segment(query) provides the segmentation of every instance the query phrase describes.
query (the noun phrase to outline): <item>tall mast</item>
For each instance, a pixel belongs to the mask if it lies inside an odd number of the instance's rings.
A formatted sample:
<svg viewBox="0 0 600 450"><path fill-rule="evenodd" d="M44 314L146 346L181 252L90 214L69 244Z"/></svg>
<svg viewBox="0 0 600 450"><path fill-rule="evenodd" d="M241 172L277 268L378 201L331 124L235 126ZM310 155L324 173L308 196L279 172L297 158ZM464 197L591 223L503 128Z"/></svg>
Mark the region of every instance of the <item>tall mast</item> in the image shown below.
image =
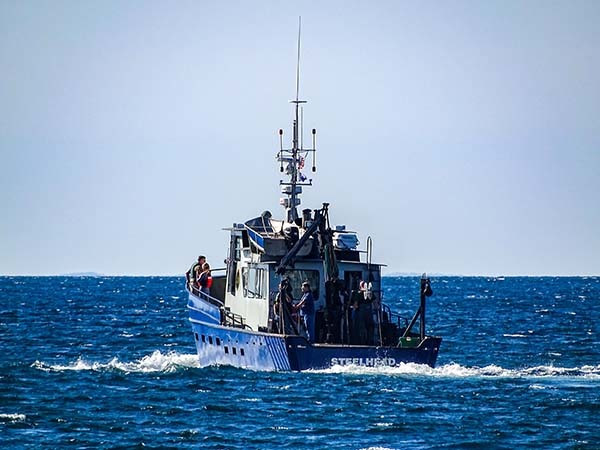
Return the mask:
<svg viewBox="0 0 600 450"><path fill-rule="evenodd" d="M313 162L312 171L316 172L316 167L314 162L316 133L315 129L312 130L313 140L313 146L309 149L302 148L301 143L302 139L300 135L301 131L299 110L301 105L307 101L299 100L300 76L301 25L301 17L299 17L297 52L296 83L296 99L289 102L294 104L294 117L292 131L292 147L288 149L283 149L283 130L279 129L280 141L280 149L277 158L280 163L280 171L284 173L284 164L285 166L285 173L290 177L289 181L280 180L281 193L286 195L288 198L281 198L280 203L286 210L287 222L295 222L299 217L297 208L301 203L299 195L302 193L302 186L312 186L312 178L306 182L306 177L301 173L309 153L313 154Z"/></svg>

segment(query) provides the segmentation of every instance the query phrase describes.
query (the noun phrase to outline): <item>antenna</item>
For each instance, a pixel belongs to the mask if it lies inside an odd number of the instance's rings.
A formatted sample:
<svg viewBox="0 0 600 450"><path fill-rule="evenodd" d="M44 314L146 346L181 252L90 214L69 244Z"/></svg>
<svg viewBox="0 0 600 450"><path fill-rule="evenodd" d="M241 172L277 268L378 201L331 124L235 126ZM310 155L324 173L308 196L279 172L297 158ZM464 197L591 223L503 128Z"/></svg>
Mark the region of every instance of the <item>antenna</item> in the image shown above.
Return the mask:
<svg viewBox="0 0 600 450"><path fill-rule="evenodd" d="M312 131L313 140L312 141L312 151L313 161L312 168L312 172L316 172L316 129L313 128Z"/></svg>
<svg viewBox="0 0 600 450"><path fill-rule="evenodd" d="M301 107L300 110L300 149L303 149L303 127L304 123L303 112L303 107Z"/></svg>
<svg viewBox="0 0 600 450"><path fill-rule="evenodd" d="M289 181L280 180L281 193L287 197L280 198L280 204L287 210L287 222L291 223L296 222L299 218L298 211L301 201L300 197L303 186L312 186L312 179L308 179L302 172L307 161L309 153L312 153L312 171L316 172L315 159L315 155L316 151L315 146L316 130L312 128L312 148L304 148L303 143L303 128L304 124L303 109L300 105L307 102L299 99L300 79L301 37L301 16L299 16L298 27L297 55L296 78L296 99L289 102L294 104L294 118L292 128L292 137L291 148L283 148L283 130L279 129L280 150L277 155L277 159L280 164L280 172L285 172L289 177Z"/></svg>
<svg viewBox="0 0 600 450"><path fill-rule="evenodd" d="M280 145L280 151L278 155L278 156L280 160L280 172L282 172L284 171L283 164L283 129L279 129Z"/></svg>
<svg viewBox="0 0 600 450"><path fill-rule="evenodd" d="M299 87L300 65L300 60L301 38L301 16L299 16L298 36L297 47L297 61L296 82L296 100L298 103L299 97Z"/></svg>

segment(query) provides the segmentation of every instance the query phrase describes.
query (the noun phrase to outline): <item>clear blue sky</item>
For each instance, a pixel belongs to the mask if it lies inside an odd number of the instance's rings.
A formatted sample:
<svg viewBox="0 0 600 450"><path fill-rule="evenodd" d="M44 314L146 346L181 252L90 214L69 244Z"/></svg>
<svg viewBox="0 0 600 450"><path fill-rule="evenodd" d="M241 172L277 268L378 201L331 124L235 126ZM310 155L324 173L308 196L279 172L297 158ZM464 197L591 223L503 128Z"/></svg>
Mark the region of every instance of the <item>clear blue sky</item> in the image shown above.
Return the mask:
<svg viewBox="0 0 600 450"><path fill-rule="evenodd" d="M268 210L283 217L278 201L277 129L284 126L288 137L294 86L297 16L303 20L301 97L310 100L305 111L306 128L318 128L318 170L314 185L303 197L303 206L312 207L329 200L333 222L358 230L363 243L369 233L374 238L374 258L389 265L388 271L425 271L458 274L600 274L600 1L395 2L292 2L0 1L0 274L55 274L91 270L107 274L179 274L202 252L218 267L226 255L227 233L220 229Z"/></svg>

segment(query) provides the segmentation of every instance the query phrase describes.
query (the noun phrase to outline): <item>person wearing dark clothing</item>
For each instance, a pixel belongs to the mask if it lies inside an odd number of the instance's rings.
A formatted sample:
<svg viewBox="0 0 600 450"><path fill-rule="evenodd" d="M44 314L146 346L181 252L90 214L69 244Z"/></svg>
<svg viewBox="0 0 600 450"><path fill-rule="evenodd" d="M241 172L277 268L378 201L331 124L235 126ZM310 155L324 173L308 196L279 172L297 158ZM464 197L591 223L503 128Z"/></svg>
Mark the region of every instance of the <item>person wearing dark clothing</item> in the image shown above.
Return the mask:
<svg viewBox="0 0 600 450"><path fill-rule="evenodd" d="M327 343L342 343L344 338L343 325L344 306L346 302L344 296L344 285L338 278L333 278L325 282L325 309L324 313L325 319L325 337L324 341Z"/></svg>
<svg viewBox="0 0 600 450"><path fill-rule="evenodd" d="M295 309L300 309L300 313L303 320L309 342L312 343L315 341L315 313L314 298L311 291L309 283L306 280L302 285L303 296Z"/></svg>
<svg viewBox="0 0 600 450"><path fill-rule="evenodd" d="M361 339L364 339L361 344L373 345L374 329L373 310L372 306L373 300L373 296L370 290L370 282L368 285L365 281L361 281L359 286L361 296L360 307L359 307L361 319L363 323L364 333Z"/></svg>
<svg viewBox="0 0 600 450"><path fill-rule="evenodd" d="M340 343L345 344L349 344L349 317L350 301L348 293L344 285L339 280L338 282L339 311L339 321L340 339Z"/></svg>
<svg viewBox="0 0 600 450"><path fill-rule="evenodd" d="M273 313L277 331L283 334L296 334L294 328L294 322L292 317L293 305L292 289L289 283L289 279L284 278L279 285L279 290L273 306Z"/></svg>
<svg viewBox="0 0 600 450"><path fill-rule="evenodd" d="M349 335L349 343L352 345L358 345L362 343L360 341L361 337L361 324L362 322L359 313L359 300L353 299L349 307L348 315Z"/></svg>
<svg viewBox="0 0 600 450"><path fill-rule="evenodd" d="M366 294L366 286L364 282L361 283L358 291L352 291L351 301L352 307L351 313L352 323L350 335L352 344L359 345L372 345L374 329L372 314L372 300Z"/></svg>

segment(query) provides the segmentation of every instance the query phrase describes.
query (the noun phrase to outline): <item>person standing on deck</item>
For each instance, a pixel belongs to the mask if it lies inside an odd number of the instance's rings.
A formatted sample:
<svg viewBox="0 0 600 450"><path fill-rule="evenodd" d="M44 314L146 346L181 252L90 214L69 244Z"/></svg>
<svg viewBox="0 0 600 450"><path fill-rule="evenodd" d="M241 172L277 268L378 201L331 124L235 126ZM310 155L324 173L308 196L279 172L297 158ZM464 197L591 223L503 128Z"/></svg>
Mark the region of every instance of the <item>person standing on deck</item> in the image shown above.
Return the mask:
<svg viewBox="0 0 600 450"><path fill-rule="evenodd" d="M206 261L206 257L202 255L198 257L196 262L191 265L190 269L186 273L186 278L191 291L192 287L197 287L197 282L199 274L202 270L201 268Z"/></svg>
<svg viewBox="0 0 600 450"><path fill-rule="evenodd" d="M365 281L361 281L359 285L360 299L359 314L361 322L361 340L363 345L373 345L374 329L373 310L372 306L373 300L372 292L369 286Z"/></svg>
<svg viewBox="0 0 600 450"><path fill-rule="evenodd" d="M301 316L303 319L306 330L308 335L308 339L310 343L314 343L315 339L314 320L315 313L314 298L311 291L308 281L304 281L302 285L303 296L301 298L300 302L296 306L297 309L300 309Z"/></svg>
<svg viewBox="0 0 600 450"><path fill-rule="evenodd" d="M210 269L210 265L207 263L202 264L202 272L198 279L198 284L202 292L210 296L210 289L212 285L212 278Z"/></svg>
<svg viewBox="0 0 600 450"><path fill-rule="evenodd" d="M292 313L294 309L293 304L292 289L288 278L286 276L280 283L273 307L273 311L275 324L275 329L282 334L297 334L297 331L293 321Z"/></svg>

